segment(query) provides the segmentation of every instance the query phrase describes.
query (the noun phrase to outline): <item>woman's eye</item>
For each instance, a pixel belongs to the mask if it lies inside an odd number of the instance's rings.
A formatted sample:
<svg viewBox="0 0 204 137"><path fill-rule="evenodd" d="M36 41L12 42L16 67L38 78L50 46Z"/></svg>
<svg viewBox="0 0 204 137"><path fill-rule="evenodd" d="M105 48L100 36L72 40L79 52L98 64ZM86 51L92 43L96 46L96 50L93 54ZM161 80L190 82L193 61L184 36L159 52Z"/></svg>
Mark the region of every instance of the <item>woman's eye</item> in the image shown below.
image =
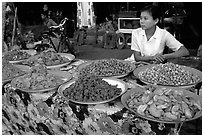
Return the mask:
<svg viewBox="0 0 204 137"><path fill-rule="evenodd" d="M140 20L148 20L148 18L146 17L140 17Z"/></svg>
<svg viewBox="0 0 204 137"><path fill-rule="evenodd" d="M146 17L144 17L144 20L148 20L148 18Z"/></svg>

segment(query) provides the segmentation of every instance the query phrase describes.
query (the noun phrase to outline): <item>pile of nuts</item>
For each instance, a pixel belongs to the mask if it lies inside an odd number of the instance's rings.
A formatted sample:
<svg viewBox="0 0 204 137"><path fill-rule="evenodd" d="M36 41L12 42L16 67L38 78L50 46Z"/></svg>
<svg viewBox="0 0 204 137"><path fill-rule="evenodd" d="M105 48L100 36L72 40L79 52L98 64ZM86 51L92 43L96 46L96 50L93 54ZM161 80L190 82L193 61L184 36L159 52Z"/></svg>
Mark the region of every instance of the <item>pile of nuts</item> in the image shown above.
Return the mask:
<svg viewBox="0 0 204 137"><path fill-rule="evenodd" d="M195 75L191 72L183 69L182 67L177 64L169 63L165 63L167 64L159 64L154 66L150 68L148 68L144 71L139 72L139 74L138 75L141 80L148 82L152 84L161 85L162 85L181 86L194 84L200 82L201 80L201 78L199 76Z"/></svg>
<svg viewBox="0 0 204 137"><path fill-rule="evenodd" d="M132 66L128 63L120 61L116 59L102 59L104 60L99 60L95 62L93 62L89 65L84 68L80 71L80 75L84 75L91 74L98 76L104 77L113 76L123 75L128 73L132 71L133 70Z"/></svg>

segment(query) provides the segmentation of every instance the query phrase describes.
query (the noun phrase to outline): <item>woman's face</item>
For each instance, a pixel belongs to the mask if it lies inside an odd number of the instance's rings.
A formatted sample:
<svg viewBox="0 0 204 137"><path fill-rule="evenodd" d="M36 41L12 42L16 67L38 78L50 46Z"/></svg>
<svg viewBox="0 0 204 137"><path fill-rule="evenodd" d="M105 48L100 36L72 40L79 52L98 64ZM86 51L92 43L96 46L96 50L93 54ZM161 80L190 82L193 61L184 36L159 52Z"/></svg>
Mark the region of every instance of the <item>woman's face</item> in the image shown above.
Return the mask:
<svg viewBox="0 0 204 137"><path fill-rule="evenodd" d="M149 12L145 11L143 12L141 12L140 19L140 24L142 29L144 30L149 29L156 25L158 21L158 19L156 19L154 20L152 16Z"/></svg>

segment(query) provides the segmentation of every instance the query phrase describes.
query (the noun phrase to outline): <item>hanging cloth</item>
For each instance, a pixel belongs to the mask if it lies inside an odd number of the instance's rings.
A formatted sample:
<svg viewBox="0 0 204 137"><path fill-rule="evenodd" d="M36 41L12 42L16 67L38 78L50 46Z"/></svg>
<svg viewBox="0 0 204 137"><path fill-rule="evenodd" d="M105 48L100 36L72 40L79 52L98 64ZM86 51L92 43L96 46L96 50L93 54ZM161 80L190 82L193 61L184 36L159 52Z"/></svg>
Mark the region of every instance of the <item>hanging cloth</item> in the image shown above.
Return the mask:
<svg viewBox="0 0 204 137"><path fill-rule="evenodd" d="M92 2L77 2L77 27L82 28L82 26L86 26L91 27L95 26L95 17L94 13L93 4Z"/></svg>

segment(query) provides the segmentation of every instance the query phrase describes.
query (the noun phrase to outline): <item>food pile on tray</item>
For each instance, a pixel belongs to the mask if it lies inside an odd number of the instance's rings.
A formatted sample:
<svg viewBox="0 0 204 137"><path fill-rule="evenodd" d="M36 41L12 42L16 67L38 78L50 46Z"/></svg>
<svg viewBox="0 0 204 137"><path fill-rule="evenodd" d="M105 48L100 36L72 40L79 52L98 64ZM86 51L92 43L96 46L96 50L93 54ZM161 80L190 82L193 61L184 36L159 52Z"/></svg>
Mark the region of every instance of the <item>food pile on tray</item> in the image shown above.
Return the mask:
<svg viewBox="0 0 204 137"><path fill-rule="evenodd" d="M132 92L128 98L125 102L127 103L127 106L138 114L152 120L155 119L155 121L183 121L192 119L202 114L202 108L201 103L202 105L202 98L197 95L193 93L183 89L179 89L162 87L156 87L158 88L145 89L138 91Z"/></svg>
<svg viewBox="0 0 204 137"><path fill-rule="evenodd" d="M27 59L31 57L31 55L24 51L18 50L13 50L8 52L4 55L4 59L8 60L9 61L14 61L23 60Z"/></svg>
<svg viewBox="0 0 204 137"><path fill-rule="evenodd" d="M201 80L200 76L193 74L193 73L182 68L180 65L171 63L168 63L164 64L159 64L140 72L139 73L138 75L140 79L144 81L152 84L172 86L176 86L189 85L197 83L201 81Z"/></svg>
<svg viewBox="0 0 204 137"><path fill-rule="evenodd" d="M107 82L101 78L93 75L88 75L86 76L82 76L80 77L72 84L63 91L62 90L63 95L69 99L76 101L83 102L96 102L108 100L121 94L122 90L119 88L117 88L117 85L112 85Z"/></svg>
<svg viewBox="0 0 204 137"><path fill-rule="evenodd" d="M24 65L33 66L36 64L40 63L44 63L47 66L52 66L61 64L66 63L71 61L68 58L64 57L63 57L57 53L55 53L57 52L51 49L49 49L47 50L42 52L38 55L34 56L23 62Z"/></svg>
<svg viewBox="0 0 204 137"><path fill-rule="evenodd" d="M18 77L12 80L11 84L15 87L22 90L26 91L33 90L40 90L47 89L59 86L61 84L64 82L60 77L53 75L49 73L48 72L46 66L42 64L37 64L36 66L32 67L32 71L20 77Z"/></svg>
<svg viewBox="0 0 204 137"><path fill-rule="evenodd" d="M123 61L115 59L101 59L103 60L94 61L89 64L80 70L80 75L85 75L92 74L98 76L105 77L118 76L127 74L134 70L134 67L128 62Z"/></svg>

